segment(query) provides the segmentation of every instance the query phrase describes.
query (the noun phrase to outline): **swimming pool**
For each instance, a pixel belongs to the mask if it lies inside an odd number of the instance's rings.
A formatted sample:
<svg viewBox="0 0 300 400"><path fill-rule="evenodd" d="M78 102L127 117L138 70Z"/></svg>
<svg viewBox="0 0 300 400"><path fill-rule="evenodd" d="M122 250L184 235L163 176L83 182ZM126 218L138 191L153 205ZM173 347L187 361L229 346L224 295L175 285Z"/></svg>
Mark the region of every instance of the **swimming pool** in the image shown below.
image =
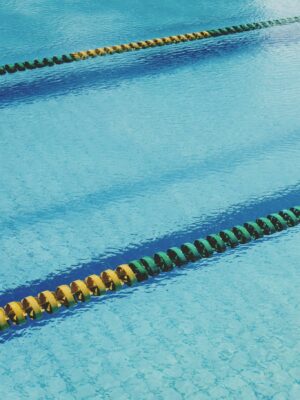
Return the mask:
<svg viewBox="0 0 300 400"><path fill-rule="evenodd" d="M0 77L0 181L1 271L0 292L1 304L69 281L219 230L300 203L299 156L300 26L294 24L268 30L93 60L75 64ZM111 399L298 399L300 394L299 371L299 248L300 226L184 268L113 295L1 334L0 371L0 394L7 399L99 398ZM109 3L56 1L50 3L10 1L0 10L0 64L106 45L300 14L299 2L291 0L282 5L270 1L208 1L142 3L113 1Z"/></svg>

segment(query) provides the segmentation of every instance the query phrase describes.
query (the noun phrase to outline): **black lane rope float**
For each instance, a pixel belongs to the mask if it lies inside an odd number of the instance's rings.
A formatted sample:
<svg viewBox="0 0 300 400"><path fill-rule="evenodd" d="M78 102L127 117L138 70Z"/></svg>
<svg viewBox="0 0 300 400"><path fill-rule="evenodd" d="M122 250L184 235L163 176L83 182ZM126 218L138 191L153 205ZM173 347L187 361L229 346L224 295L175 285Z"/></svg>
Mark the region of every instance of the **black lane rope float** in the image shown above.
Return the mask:
<svg viewBox="0 0 300 400"><path fill-rule="evenodd" d="M14 301L7 303L2 309L0 306L0 330L4 330L9 327L25 323L27 319L35 320L41 318L44 312L51 314L56 312L62 307L70 307L75 305L79 302L88 302L92 296L101 296L107 293L120 290L123 285L131 286L155 276L162 272L169 272L175 267L181 267L187 263L210 257L216 252L221 253L230 248L261 238L265 235L270 235L295 226L300 223L300 206L290 208L280 211L244 224L235 226L230 229L223 230L217 234L208 235L205 239L197 239L192 243L185 243L178 247L171 247L166 252L162 251L155 253L153 257L148 256L118 266L115 270L109 269L104 271L99 275L94 274L87 277L83 280L76 280L67 285L59 285L55 291L46 290L39 293L36 297L32 296L25 297L20 301Z"/></svg>
<svg viewBox="0 0 300 400"><path fill-rule="evenodd" d="M300 16L250 23L210 30L176 35L129 43L81 51L40 59L36 59L32 61L18 62L11 64L7 64L0 66L0 75L4 75L7 73L12 73L63 64L95 57L109 55L116 53L121 53L162 46L190 41L200 40L208 38L230 35L250 31L285 25L293 23L300 22Z"/></svg>

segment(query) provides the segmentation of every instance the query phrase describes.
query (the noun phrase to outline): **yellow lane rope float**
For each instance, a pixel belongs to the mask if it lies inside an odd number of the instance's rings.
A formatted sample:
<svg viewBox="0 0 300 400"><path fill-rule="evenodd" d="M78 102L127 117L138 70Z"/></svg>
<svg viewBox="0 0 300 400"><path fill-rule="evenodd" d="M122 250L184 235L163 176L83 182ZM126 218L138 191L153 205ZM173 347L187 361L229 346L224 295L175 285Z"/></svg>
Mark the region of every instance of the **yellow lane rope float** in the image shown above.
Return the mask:
<svg viewBox="0 0 300 400"><path fill-rule="evenodd" d="M56 312L62 307L71 307L80 302L88 302L92 296L99 296L120 290L124 285L132 286L162 272L170 271L175 267L181 267L187 263L210 257L216 252L220 253L225 251L229 248L234 248L238 246L263 237L300 224L300 205L274 213L247 223L223 230L217 234L208 235L205 239L197 239L192 243L185 243L179 247L172 247L165 252L159 251L152 257L147 256L118 266L115 270L109 269L104 271L99 275L95 274L87 277L83 280L75 280L69 285L59 285L55 291L44 290L36 296L28 296L19 301L8 302L2 309L0 306L0 330L4 330L11 326L23 324L28 320L40 319L44 312L51 314Z"/></svg>
<svg viewBox="0 0 300 400"><path fill-rule="evenodd" d="M4 75L7 73L12 73L63 64L95 57L140 50L155 47L181 43L183 42L192 41L235 34L244 32L251 31L300 22L300 17L298 16L244 24L204 31L175 35L130 43L104 47L70 53L58 56L46 57L42 59L36 59L31 61L19 62L11 64L7 64L0 66L0 75Z"/></svg>

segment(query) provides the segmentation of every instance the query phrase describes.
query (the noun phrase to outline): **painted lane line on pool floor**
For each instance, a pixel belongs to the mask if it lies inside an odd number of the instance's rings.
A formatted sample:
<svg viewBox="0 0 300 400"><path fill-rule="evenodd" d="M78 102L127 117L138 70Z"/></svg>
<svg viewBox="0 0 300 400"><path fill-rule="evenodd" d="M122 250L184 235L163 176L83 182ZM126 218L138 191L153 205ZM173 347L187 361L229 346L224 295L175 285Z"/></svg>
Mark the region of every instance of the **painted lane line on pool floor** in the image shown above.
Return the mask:
<svg viewBox="0 0 300 400"><path fill-rule="evenodd" d="M83 280L75 280L69 285L59 285L54 292L47 290L40 292L36 297L32 296L25 297L20 301L14 301L7 303L2 309L0 306L0 330L4 330L12 326L25 323L27 319L40 319L44 312L51 314L57 312L61 306L70 307L75 305L79 302L85 302L90 300L91 296L101 296L109 292L119 291L124 285L132 286L162 272L171 271L175 266L180 267L190 262L194 262L204 258L210 257L216 252L221 253L227 250L249 242L294 226L300 224L300 205L289 209L285 209L254 221L223 230L217 234L208 235L205 239L197 239L192 243L185 243L179 247L171 247L166 252L162 251L155 253L153 257L148 256L118 266L115 270L109 269L104 271L99 275L94 274L87 277Z"/></svg>
<svg viewBox="0 0 300 400"><path fill-rule="evenodd" d="M0 66L0 75L4 75L7 73L12 73L63 64L95 57L127 52L168 45L191 41L200 40L208 38L230 35L248 31L251 31L300 22L300 16L296 16L294 17L284 18L238 25L211 30L175 35L147 40L111 46L103 47L87 50L75 52L58 56L46 57L41 60L37 59L32 61L18 62L11 64L7 64Z"/></svg>

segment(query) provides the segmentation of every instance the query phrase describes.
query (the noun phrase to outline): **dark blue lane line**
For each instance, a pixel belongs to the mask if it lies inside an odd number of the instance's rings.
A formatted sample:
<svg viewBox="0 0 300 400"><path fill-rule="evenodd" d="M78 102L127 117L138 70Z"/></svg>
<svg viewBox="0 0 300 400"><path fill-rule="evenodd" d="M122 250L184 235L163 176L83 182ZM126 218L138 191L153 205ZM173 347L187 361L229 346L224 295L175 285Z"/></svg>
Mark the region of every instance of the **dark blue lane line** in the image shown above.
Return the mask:
<svg viewBox="0 0 300 400"><path fill-rule="evenodd" d="M29 80L24 75L22 79L8 77L0 87L0 108L20 103L31 102L53 96L58 96L81 91L87 88L109 88L119 86L123 80L128 81L135 80L140 77L162 74L167 70L181 68L192 63L199 63L211 58L230 56L236 53L247 52L251 48L256 51L265 43L276 43L276 39L266 35L261 35L259 31L251 31L247 35L241 34L219 38L209 39L204 42L192 42L188 45L184 43L168 47L152 49L143 53L131 53L112 59L86 60L81 66L73 64L61 66L60 70L52 73L50 68L46 74L43 70L39 76L37 70L33 70L34 79Z"/></svg>
<svg viewBox="0 0 300 400"><path fill-rule="evenodd" d="M262 199L254 199L246 204L237 204L222 212L216 215L207 216L205 220L186 228L185 230L166 235L160 238L131 246L123 251L112 255L100 255L98 259L87 263L72 266L72 270L70 270L56 274L49 274L45 279L32 281L24 285L7 290L0 294L0 306L5 304L10 301L14 301L29 295L35 295L41 291L48 289L53 291L59 284L67 284L76 279L84 279L88 274L98 273L108 268L114 268L118 265L148 255L152 255L157 251L166 249L173 246L180 245L185 242L193 241L197 238L204 237L208 234L217 232L221 230L268 214L285 208L289 208L300 203L300 185L285 188L284 194L280 191Z"/></svg>
<svg viewBox="0 0 300 400"><path fill-rule="evenodd" d="M6 217L0 216L0 229L2 237L14 234L25 226L32 225L38 222L44 222L53 220L62 217L71 213L79 213L93 207L104 208L107 204L132 198L141 193L145 194L154 191L160 191L167 183L172 182L172 184L183 181L189 181L192 179L197 179L200 170L202 179L211 172L211 165L215 166L217 160L219 170L230 170L243 161L251 159L259 159L266 150L270 153L279 149L282 145L282 137L275 135L271 139L267 138L263 141L256 145L248 148L243 148L239 147L234 151L231 150L227 152L223 150L212 157L200 161L191 163L187 168L175 169L158 175L146 180L142 179L128 183L124 182L117 182L113 187L96 191L80 197L72 198L68 201L63 203L59 203L42 209ZM294 131L285 136L285 146L291 143L294 147L300 140L300 131Z"/></svg>

